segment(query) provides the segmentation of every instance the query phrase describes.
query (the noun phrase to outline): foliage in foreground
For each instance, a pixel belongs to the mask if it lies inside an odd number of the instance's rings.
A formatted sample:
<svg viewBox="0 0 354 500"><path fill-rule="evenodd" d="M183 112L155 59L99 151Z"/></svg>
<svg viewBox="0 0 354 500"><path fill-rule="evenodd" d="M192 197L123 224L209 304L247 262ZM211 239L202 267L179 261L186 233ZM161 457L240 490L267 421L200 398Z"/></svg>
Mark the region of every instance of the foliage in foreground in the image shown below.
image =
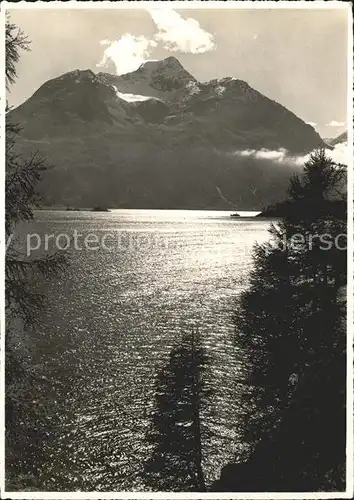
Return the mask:
<svg viewBox="0 0 354 500"><path fill-rule="evenodd" d="M335 491L346 489L344 479L346 435L346 344L345 305L342 298L346 279L346 203L343 191L346 170L332 162L323 151L318 151L306 162L302 177L294 176L290 182L287 214L279 224L271 226L272 242L256 246L254 253L254 266L248 290L243 293L235 317L238 346L242 348L249 371L245 383L248 388L244 396L244 402L249 410L244 421L245 439L250 443L252 451L242 464L225 467L219 482L213 488L229 491ZM325 241L320 239L321 235L326 235Z"/></svg>
<svg viewBox="0 0 354 500"><path fill-rule="evenodd" d="M19 134L21 130L20 126L9 121L7 108L6 131L5 221L6 241L8 245L5 266L5 291L6 325L5 339L6 353L6 464L7 468L6 483L7 489L36 488L33 479L37 474L34 464L44 458L40 441L48 429L49 421L47 412L35 405L39 392L39 376L28 361L30 354L26 346L26 334L38 321L43 295L41 291L41 282L54 276L64 268L65 262L63 256L47 255L29 259L14 235L19 224L33 220L33 209L39 202L37 186L43 172L48 166L43 158L37 153L25 158L19 155L16 147ZM7 19L6 26L6 88L10 88L17 78L16 65L19 60L21 50L29 50L29 42L23 32Z"/></svg>
<svg viewBox="0 0 354 500"><path fill-rule="evenodd" d="M200 338L196 333L185 334L180 344L171 351L169 360L165 367L157 374L155 386L155 408L152 418L151 427L147 437L151 447L151 458L146 462L143 473L144 482L149 489L160 491L206 491L205 480L202 465L202 444L204 433L201 416L202 411L208 403L210 392L206 387L204 379L204 374L208 364L208 360Z"/></svg>

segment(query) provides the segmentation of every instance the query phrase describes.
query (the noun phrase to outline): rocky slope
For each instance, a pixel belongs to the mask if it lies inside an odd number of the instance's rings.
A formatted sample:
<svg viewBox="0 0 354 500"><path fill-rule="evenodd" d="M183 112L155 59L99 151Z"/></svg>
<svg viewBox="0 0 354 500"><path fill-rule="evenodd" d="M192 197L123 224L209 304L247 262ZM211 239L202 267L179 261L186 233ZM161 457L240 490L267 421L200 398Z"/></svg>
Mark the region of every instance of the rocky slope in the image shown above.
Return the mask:
<svg viewBox="0 0 354 500"><path fill-rule="evenodd" d="M329 139L328 138L325 142L331 146L335 146L338 144L346 143L348 140L348 135L346 130L345 132L344 132L335 138Z"/></svg>
<svg viewBox="0 0 354 500"><path fill-rule="evenodd" d="M100 205L133 208L218 208L257 209L280 198L286 187L292 168L254 155L242 155L247 150L273 150L286 149L293 155L306 153L325 144L316 131L281 105L267 98L241 80L230 78L201 83L186 71L175 57L170 57L161 61L148 61L134 72L119 76L103 73L94 74L91 70L73 71L45 83L24 103L10 113L9 120L21 123L23 128L18 146L24 154L36 148L55 166L44 177L41 188L43 201L47 204L78 206Z"/></svg>

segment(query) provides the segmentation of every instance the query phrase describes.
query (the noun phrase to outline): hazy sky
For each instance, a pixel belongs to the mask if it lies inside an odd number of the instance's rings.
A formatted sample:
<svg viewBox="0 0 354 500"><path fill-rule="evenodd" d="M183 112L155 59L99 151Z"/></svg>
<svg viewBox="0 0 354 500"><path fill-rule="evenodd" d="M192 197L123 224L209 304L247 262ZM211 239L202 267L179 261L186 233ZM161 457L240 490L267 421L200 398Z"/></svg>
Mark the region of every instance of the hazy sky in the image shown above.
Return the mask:
<svg viewBox="0 0 354 500"><path fill-rule="evenodd" d="M346 129L347 51L347 10L271 9L257 10L243 9L177 9L165 8L165 11L129 10L15 10L11 12L11 20L22 28L32 42L30 52L23 53L18 68L18 80L11 90L9 100L11 104L18 105L30 96L45 81L77 68L115 73L132 70L143 59L159 59L172 55L178 58L184 67L200 81L230 76L245 80L254 88L285 106L307 122L311 122L323 137L334 137Z"/></svg>

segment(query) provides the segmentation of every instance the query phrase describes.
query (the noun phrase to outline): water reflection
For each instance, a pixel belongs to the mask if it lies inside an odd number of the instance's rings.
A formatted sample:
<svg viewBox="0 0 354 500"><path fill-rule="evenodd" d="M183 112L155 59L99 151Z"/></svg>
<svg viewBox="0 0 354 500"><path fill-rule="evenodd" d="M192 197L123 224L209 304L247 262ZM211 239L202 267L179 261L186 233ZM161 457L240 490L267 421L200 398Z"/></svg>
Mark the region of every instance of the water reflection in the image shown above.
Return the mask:
<svg viewBox="0 0 354 500"><path fill-rule="evenodd" d="M41 233L71 233L75 229L81 233L119 233L141 238L140 243L123 248L71 251L71 262L65 273L48 286L46 301L42 316L42 326L32 334L33 348L32 362L51 383L42 385L39 406L51 408L56 432L38 444L46 453L48 460L38 462L37 484L39 489L62 491L83 490L92 491L143 490L144 486L139 475L148 452L144 439L148 424L149 409L153 403L155 375L167 361L169 353L186 332L197 329L212 363L206 377L214 393L213 410L203 416L213 435L204 446L204 466L207 485L219 474L220 468L238 452L235 419L237 408L234 383L239 365L237 351L232 341L232 313L235 297L247 285L253 243L268 239L267 227L269 223L262 220L234 219L224 212L118 210L107 213L43 211L37 213L37 225L26 230ZM142 242L158 234L164 244L144 246Z"/></svg>

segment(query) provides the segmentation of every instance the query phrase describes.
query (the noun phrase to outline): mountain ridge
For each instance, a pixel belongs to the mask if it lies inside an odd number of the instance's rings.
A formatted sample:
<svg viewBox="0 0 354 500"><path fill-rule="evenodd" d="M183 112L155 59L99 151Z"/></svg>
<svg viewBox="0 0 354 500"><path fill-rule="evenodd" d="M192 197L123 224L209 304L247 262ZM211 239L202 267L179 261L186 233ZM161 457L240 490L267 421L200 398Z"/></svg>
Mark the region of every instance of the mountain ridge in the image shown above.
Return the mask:
<svg viewBox="0 0 354 500"><path fill-rule="evenodd" d="M348 135L347 130L336 137L327 139L325 142L331 146L336 146L337 144L346 143L348 140Z"/></svg>
<svg viewBox="0 0 354 500"><path fill-rule="evenodd" d="M148 61L133 72L118 76L103 72L95 73L91 69L70 71L46 82L26 101L10 112L9 119L21 123L22 129L19 147L24 153L37 148L56 166L45 177L40 190L46 203L86 206L101 204L131 208L168 207L169 201L172 208L194 207L199 208L223 208L226 204L218 195L218 188L229 199L242 200L244 208L256 209L277 199L282 194L291 172L282 172L279 166L252 158L237 158L232 156L235 151L250 150L287 150L291 155L304 154L325 145L318 133L285 107L263 95L243 81L230 76L201 83L172 56L160 61ZM260 198L247 194L257 188ZM251 169L256 179L250 179L246 169Z"/></svg>

